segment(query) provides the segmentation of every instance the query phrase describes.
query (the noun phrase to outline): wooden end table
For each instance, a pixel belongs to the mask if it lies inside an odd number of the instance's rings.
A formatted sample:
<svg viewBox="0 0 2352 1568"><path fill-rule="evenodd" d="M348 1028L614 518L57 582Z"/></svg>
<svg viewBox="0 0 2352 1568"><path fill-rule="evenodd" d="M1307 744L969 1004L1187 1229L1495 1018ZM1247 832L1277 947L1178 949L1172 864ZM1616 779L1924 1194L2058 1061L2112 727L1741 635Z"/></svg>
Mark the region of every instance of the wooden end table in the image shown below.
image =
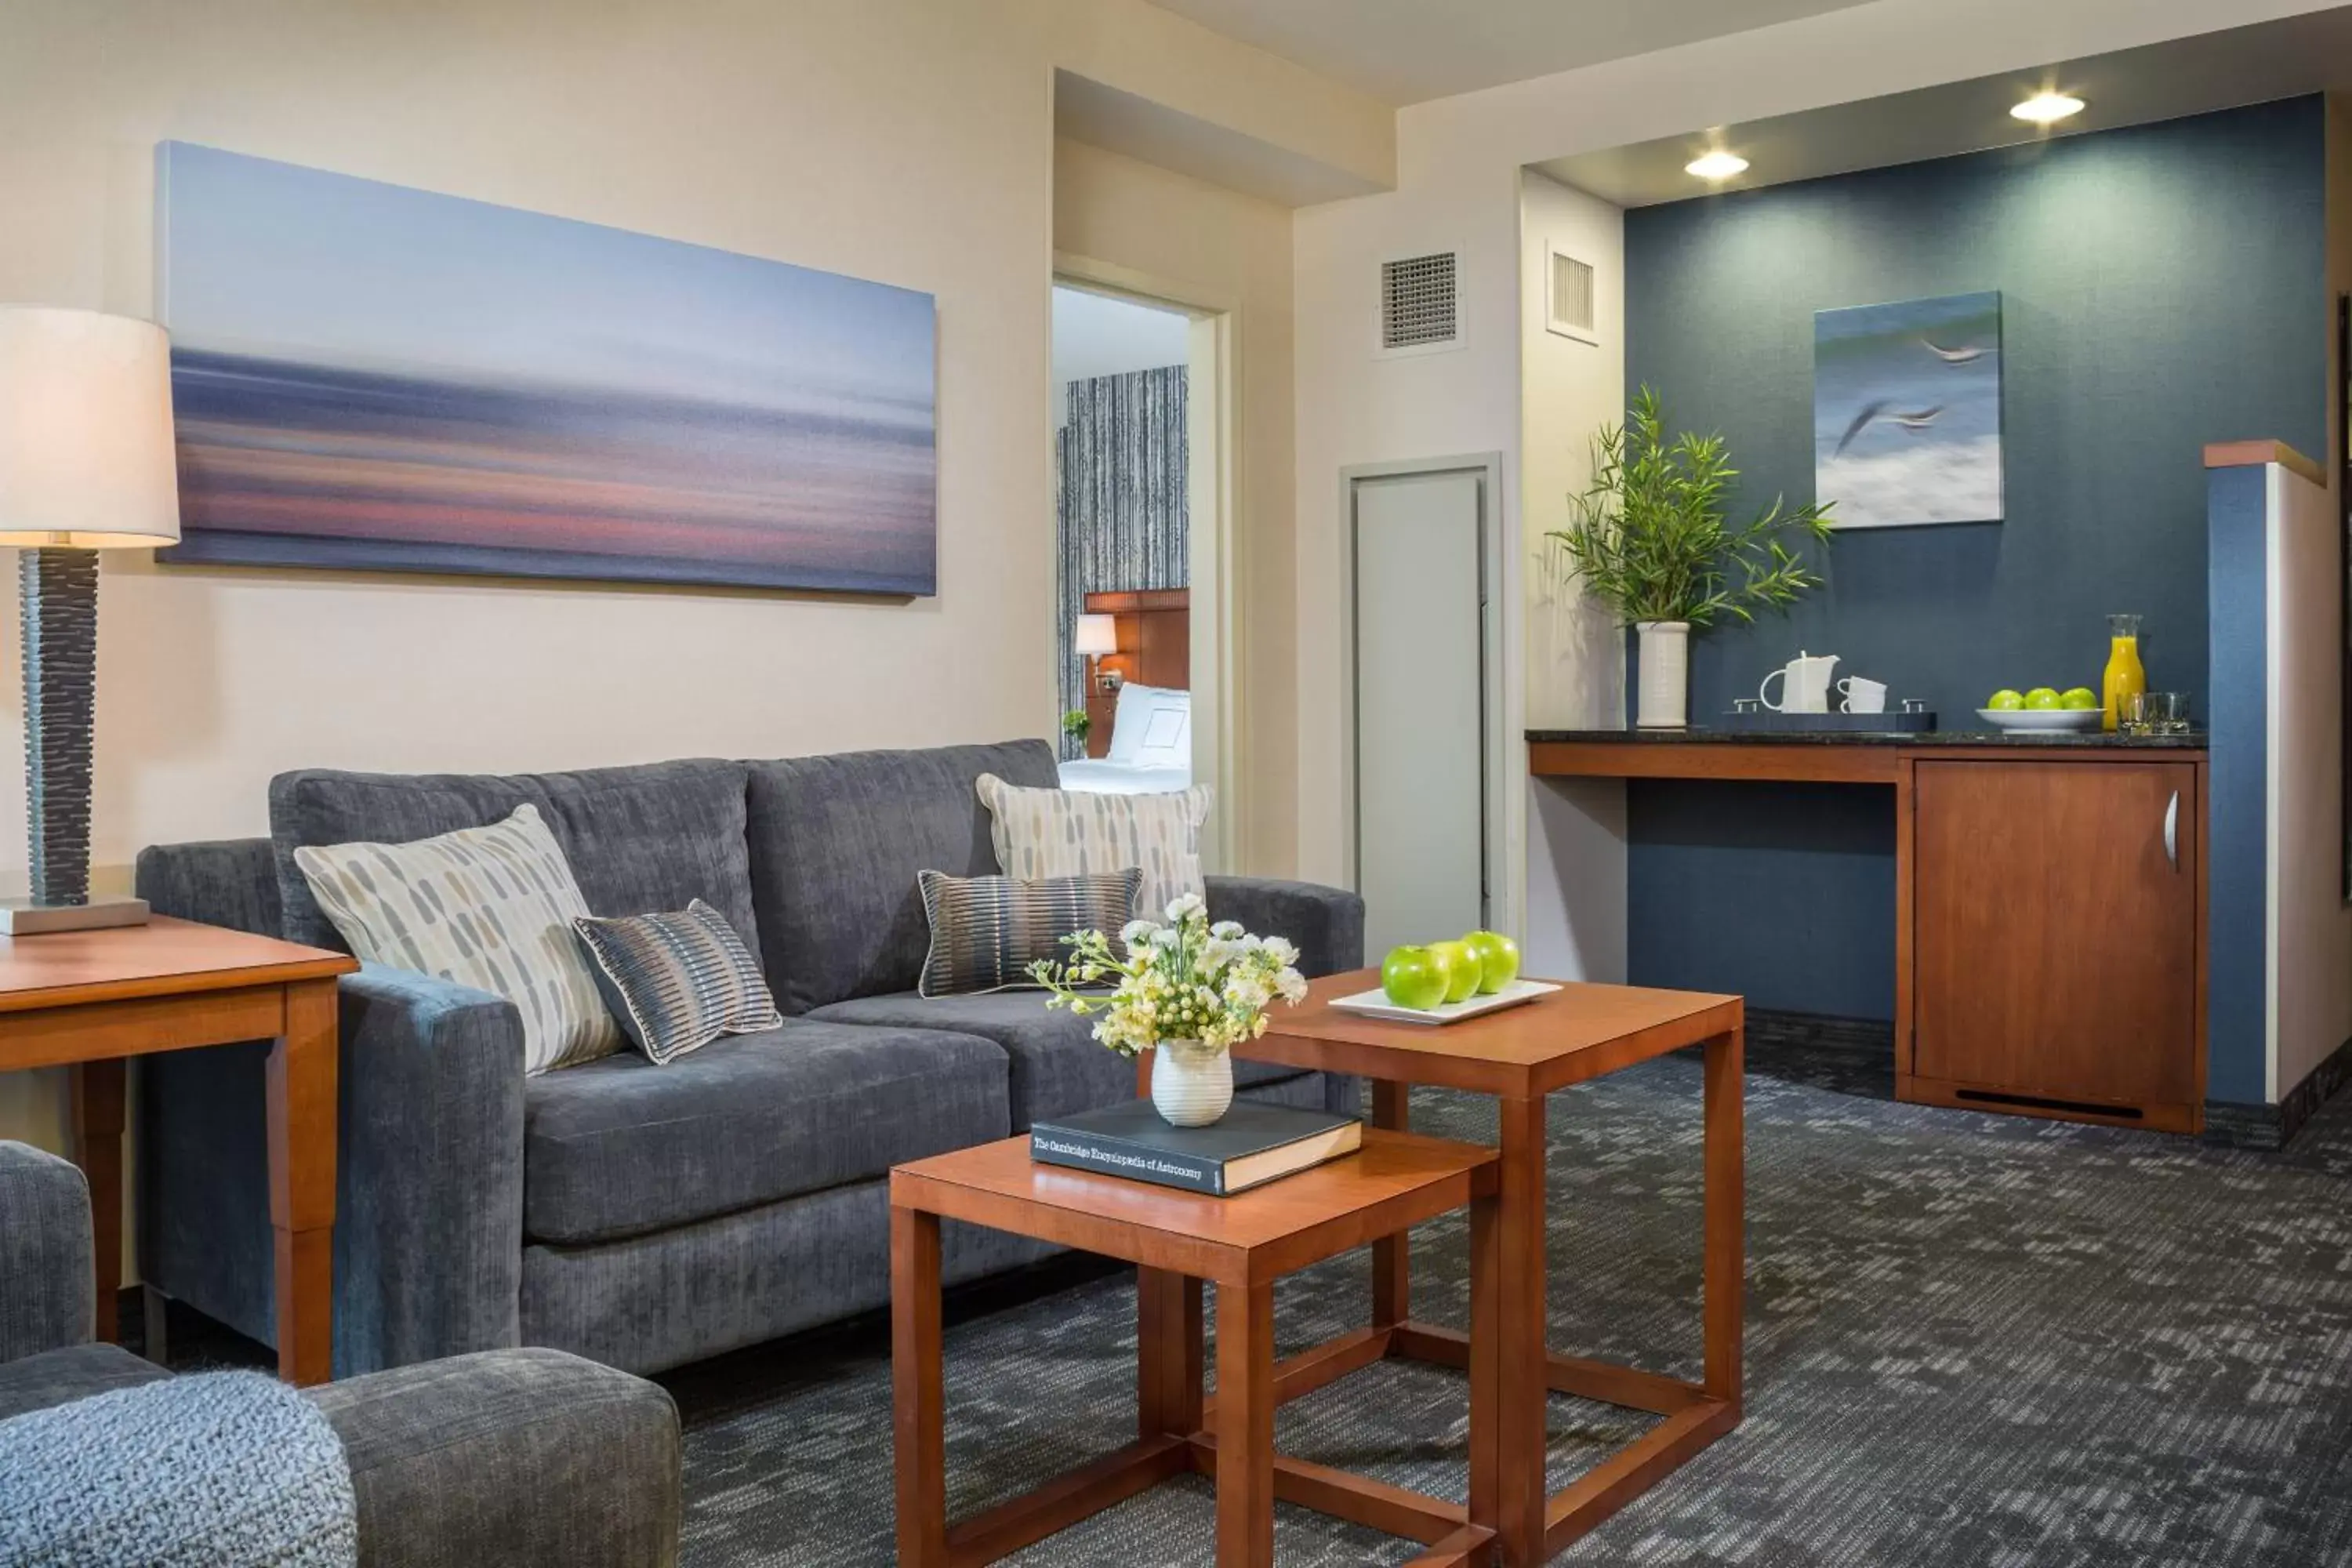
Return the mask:
<svg viewBox="0 0 2352 1568"><path fill-rule="evenodd" d="M1379 1020L1330 1006L1332 999L1379 986L1378 972L1367 970L1317 980L1300 1006L1275 1011L1268 1034L1234 1048L1236 1056L1374 1079L1373 1125L1405 1128L1410 1085L1437 1085L1495 1096L1499 1114L1500 1497L1496 1542L1503 1563L1520 1568L1544 1562L1739 1423L1743 1293L1743 1001L1741 997L1575 983L1522 1006L1444 1026ZM1704 1047L1704 1377L1698 1384L1549 1351L1546 1329L1546 1095L1694 1044ZM1276 1375L1285 1399L1389 1355L1464 1366L1476 1338L1411 1321L1408 1255L1402 1237L1375 1241L1370 1327L1286 1360ZM1546 1397L1551 1390L1663 1415L1661 1424L1554 1496L1546 1496Z"/></svg>
<svg viewBox="0 0 2352 1568"><path fill-rule="evenodd" d="M1412 1568L1468 1568L1488 1547L1499 1481L1497 1334L1475 1331L1465 1354L1471 1382L1468 1507L1275 1453L1274 1410L1297 1391L1282 1386L1273 1354L1273 1295L1276 1278L1467 1205L1471 1206L1473 1328L1497 1316L1496 1153L1491 1148L1369 1129L1360 1152L1224 1199L1031 1162L1024 1136L898 1166L890 1173L894 1407L898 1559L901 1568L971 1568L997 1560L1187 1469L1215 1478L1218 1568L1271 1568L1273 1503L1277 1498L1428 1544ZM940 1221L945 1216L1131 1261L1139 1266L1138 1439L1111 1454L951 1528L947 1524L943 1435ZM1217 1397L1212 1411L1203 1403L1202 1280L1217 1282Z"/></svg>
<svg viewBox="0 0 2352 1568"><path fill-rule="evenodd" d="M331 1243L336 1183L338 1027L336 978L359 967L350 956L226 929L159 917L143 926L0 938L0 1072L72 1065L76 1157L91 1187L98 1338L114 1340L121 1275L126 1061L131 1057L261 1038L274 1039L267 1076L270 1208L276 1241L278 1349L280 1376L304 1385L327 1381L331 1372Z"/></svg>

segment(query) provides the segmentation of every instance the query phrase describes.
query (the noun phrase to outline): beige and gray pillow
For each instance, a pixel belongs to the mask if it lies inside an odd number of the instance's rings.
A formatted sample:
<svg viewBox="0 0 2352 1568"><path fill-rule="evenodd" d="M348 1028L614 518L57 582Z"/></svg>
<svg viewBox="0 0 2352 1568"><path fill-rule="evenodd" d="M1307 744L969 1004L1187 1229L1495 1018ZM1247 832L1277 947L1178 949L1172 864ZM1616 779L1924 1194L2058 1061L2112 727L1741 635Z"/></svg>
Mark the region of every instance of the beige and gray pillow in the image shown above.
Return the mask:
<svg viewBox="0 0 2352 1568"><path fill-rule="evenodd" d="M535 806L525 803L500 822L399 845L364 842L297 848L295 860L323 912L361 960L434 975L504 997L520 1013L528 1075L608 1055L620 1048L622 1035L573 934L572 921L590 913L563 854Z"/></svg>
<svg viewBox="0 0 2352 1568"><path fill-rule="evenodd" d="M1200 832L1213 802L1213 790L1204 784L1179 792L1127 795L1016 786L990 773L977 779L978 795L991 814L993 847L1003 873L1024 882L1139 868L1143 874L1135 906L1138 918L1159 921L1170 902L1185 893L1206 894L1200 853Z"/></svg>
<svg viewBox="0 0 2352 1568"><path fill-rule="evenodd" d="M927 868L917 878L931 936L928 955L918 986L921 996L939 997L1034 986L1027 967L1037 960L1059 961L1070 957L1061 939L1079 931L1097 930L1114 936L1134 917L1141 873L1131 867L1124 871L1026 881L1006 877L958 878Z"/></svg>

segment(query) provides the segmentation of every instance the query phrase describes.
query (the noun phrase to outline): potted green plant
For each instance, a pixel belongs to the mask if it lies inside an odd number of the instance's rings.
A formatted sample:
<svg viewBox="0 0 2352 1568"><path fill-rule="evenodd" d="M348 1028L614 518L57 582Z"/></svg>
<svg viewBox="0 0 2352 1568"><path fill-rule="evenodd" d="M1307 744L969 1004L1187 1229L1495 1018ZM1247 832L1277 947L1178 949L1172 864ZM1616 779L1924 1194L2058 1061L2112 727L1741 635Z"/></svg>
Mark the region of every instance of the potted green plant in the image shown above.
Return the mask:
<svg viewBox="0 0 2352 1568"><path fill-rule="evenodd" d="M1831 503L1786 509L1780 498L1744 524L1731 524L1726 505L1738 476L1720 433L1668 435L1662 398L1644 384L1620 426L1604 426L1593 440L1593 478L1585 491L1570 498L1571 521L1545 536L1559 549L1563 577L1575 582L1638 634L1639 726L1672 729L1687 721L1687 638L1727 616L1752 622L1759 608L1783 609L1822 580L1790 545L1790 537L1829 541Z"/></svg>
<svg viewBox="0 0 2352 1568"><path fill-rule="evenodd" d="M1083 709L1072 709L1061 717L1060 727L1063 734L1075 743L1076 754L1083 757L1091 725L1091 716Z"/></svg>

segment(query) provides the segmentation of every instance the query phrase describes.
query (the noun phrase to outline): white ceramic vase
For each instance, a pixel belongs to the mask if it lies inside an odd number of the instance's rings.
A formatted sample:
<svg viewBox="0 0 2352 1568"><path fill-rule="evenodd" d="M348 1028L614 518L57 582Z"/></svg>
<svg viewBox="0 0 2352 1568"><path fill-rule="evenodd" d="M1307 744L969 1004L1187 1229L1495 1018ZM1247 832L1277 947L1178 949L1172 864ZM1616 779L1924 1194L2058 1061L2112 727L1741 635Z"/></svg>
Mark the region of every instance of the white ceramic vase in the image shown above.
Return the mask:
<svg viewBox="0 0 2352 1568"><path fill-rule="evenodd" d="M1230 1054L1194 1041L1162 1041L1155 1051L1151 1077L1151 1097L1156 1109L1167 1122L1179 1127L1204 1127L1219 1121L1233 1102L1234 1082Z"/></svg>
<svg viewBox="0 0 2352 1568"><path fill-rule="evenodd" d="M1636 624L1638 645L1638 710L1635 722L1639 728L1682 728L1687 723L1688 622L1644 622Z"/></svg>

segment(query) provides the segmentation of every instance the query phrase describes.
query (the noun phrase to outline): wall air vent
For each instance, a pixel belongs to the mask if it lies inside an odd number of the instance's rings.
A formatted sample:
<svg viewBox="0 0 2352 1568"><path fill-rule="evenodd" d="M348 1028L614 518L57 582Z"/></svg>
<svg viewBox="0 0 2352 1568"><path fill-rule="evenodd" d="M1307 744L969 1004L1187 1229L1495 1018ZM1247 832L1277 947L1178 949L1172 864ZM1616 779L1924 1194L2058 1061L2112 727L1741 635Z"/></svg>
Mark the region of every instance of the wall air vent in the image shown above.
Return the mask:
<svg viewBox="0 0 2352 1568"><path fill-rule="evenodd" d="M1592 265L1558 249L1549 250L1548 305L1547 326L1550 332L1591 344L1598 344L1595 308L1595 278Z"/></svg>
<svg viewBox="0 0 2352 1568"><path fill-rule="evenodd" d="M1460 346L1457 302L1457 253L1446 251L1386 260L1381 264L1379 352L1382 356L1437 352Z"/></svg>

